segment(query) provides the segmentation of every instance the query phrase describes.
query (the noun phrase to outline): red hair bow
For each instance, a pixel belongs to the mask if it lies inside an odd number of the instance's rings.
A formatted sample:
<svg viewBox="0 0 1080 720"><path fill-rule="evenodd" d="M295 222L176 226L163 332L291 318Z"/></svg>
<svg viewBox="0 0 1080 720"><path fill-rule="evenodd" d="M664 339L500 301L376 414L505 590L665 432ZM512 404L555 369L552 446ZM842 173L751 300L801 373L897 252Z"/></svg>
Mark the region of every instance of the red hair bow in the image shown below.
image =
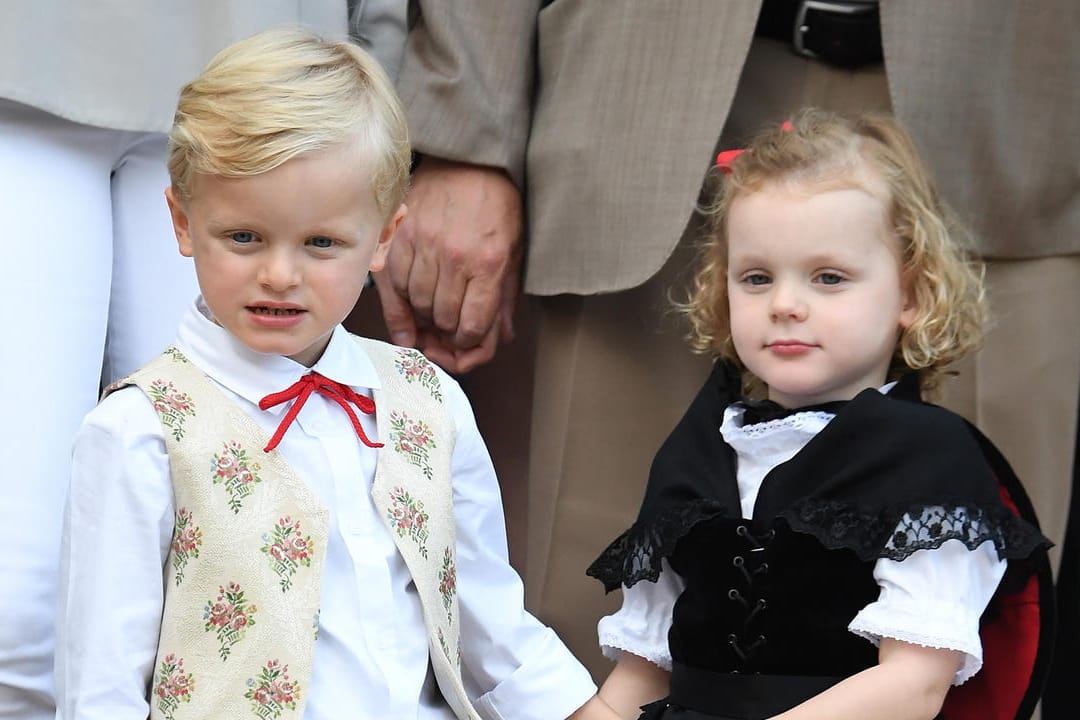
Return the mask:
<svg viewBox="0 0 1080 720"><path fill-rule="evenodd" d="M721 151L716 158L716 164L724 174L729 174L733 173L732 164L737 157L745 151L744 148ZM793 124L786 119L781 126L783 131L790 132L794 130Z"/></svg>

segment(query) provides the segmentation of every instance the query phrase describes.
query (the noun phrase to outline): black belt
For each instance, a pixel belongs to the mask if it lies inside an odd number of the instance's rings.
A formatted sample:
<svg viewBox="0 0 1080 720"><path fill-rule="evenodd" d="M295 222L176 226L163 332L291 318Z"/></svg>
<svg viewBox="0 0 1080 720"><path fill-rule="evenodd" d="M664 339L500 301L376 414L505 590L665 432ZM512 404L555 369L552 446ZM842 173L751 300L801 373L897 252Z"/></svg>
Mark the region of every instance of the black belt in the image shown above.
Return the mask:
<svg viewBox="0 0 1080 720"><path fill-rule="evenodd" d="M753 720L771 717L790 709L823 692L843 679L838 677L830 677L720 673L674 663L670 678L670 693L667 698L643 707L642 720ZM943 720L940 713L934 720Z"/></svg>
<svg viewBox="0 0 1080 720"><path fill-rule="evenodd" d="M850 69L882 61L883 57L878 1L874 0L764 0L756 28L755 34L788 42L797 53L837 66Z"/></svg>
<svg viewBox="0 0 1080 720"><path fill-rule="evenodd" d="M672 670L669 701L676 706L693 710L708 716L739 718L766 718L783 712L824 691L842 679L833 677L784 676L731 673L716 673L675 663Z"/></svg>

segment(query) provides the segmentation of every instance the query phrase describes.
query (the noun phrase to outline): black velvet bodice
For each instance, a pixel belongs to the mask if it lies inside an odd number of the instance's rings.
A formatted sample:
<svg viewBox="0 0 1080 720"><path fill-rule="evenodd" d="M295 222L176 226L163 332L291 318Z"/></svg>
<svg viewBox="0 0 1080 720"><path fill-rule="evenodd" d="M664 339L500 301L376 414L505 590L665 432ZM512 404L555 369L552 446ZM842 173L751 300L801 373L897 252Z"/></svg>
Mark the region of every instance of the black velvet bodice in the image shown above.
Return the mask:
<svg viewBox="0 0 1080 720"><path fill-rule="evenodd" d="M876 664L877 652L875 646L849 632L846 627L858 611L878 598L878 587L872 575L873 562L862 561L850 550L827 550L813 538L792 532L781 524L767 530L753 529L747 521L718 518L698 524L679 544L670 561L687 586L675 605L669 643L674 662L714 671L771 674L846 676Z"/></svg>

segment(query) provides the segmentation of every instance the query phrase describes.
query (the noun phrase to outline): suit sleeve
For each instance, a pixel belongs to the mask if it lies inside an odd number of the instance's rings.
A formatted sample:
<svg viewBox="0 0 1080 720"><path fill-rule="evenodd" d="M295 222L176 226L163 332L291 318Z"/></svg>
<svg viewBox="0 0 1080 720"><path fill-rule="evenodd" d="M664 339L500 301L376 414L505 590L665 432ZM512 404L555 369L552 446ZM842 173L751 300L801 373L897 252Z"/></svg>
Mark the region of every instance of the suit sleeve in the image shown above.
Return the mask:
<svg viewBox="0 0 1080 720"><path fill-rule="evenodd" d="M523 187L525 149L528 139L536 61L536 33L541 0L454 0L415 0L416 17L409 33L397 87L404 103L415 150L421 154L505 169L519 188Z"/></svg>

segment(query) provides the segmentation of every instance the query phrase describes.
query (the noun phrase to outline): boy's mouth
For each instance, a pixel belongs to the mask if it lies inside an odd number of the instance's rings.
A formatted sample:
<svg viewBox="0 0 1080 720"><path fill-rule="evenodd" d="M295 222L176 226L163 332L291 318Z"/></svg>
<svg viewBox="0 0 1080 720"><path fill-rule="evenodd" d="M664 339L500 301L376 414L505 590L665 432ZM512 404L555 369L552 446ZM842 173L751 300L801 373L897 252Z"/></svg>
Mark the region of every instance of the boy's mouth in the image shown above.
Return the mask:
<svg viewBox="0 0 1080 720"><path fill-rule="evenodd" d="M264 315L284 316L289 315L297 315L306 311L302 310L304 309L287 307L287 308L278 307L256 306L249 306L248 309L255 314Z"/></svg>

